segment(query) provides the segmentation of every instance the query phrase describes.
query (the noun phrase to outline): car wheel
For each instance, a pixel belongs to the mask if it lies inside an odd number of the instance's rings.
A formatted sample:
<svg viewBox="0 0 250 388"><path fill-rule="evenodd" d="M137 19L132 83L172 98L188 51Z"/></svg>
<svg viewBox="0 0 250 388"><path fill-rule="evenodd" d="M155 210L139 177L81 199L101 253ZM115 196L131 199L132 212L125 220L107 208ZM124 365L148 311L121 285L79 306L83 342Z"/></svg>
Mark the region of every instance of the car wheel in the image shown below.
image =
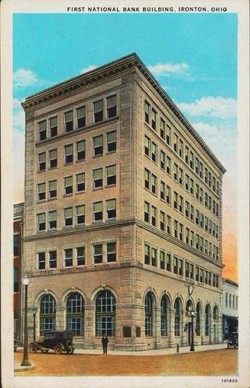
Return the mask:
<svg viewBox="0 0 250 388"><path fill-rule="evenodd" d="M31 352L35 352L36 353L38 349L36 345L34 344L30 344L29 348Z"/></svg>
<svg viewBox="0 0 250 388"><path fill-rule="evenodd" d="M58 343L54 348L55 353L57 354L61 354L63 350L63 347L61 343Z"/></svg>
<svg viewBox="0 0 250 388"><path fill-rule="evenodd" d="M74 350L73 346L68 346L66 349L67 354L73 354Z"/></svg>

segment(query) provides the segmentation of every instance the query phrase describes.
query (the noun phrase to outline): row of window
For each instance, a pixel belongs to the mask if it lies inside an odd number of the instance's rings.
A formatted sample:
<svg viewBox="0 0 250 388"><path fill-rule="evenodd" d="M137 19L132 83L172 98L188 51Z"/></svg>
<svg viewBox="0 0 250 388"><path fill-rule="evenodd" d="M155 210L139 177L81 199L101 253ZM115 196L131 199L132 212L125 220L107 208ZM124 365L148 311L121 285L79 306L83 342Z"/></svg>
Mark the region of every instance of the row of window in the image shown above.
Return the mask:
<svg viewBox="0 0 250 388"><path fill-rule="evenodd" d="M179 257L163 250L155 247L150 244L146 243L144 245L144 263L148 265L156 267L171 272L180 276L184 276L189 279L195 280L200 283L206 284L218 288L219 286L219 276L205 269Z"/></svg>
<svg viewBox="0 0 250 388"><path fill-rule="evenodd" d="M173 199L172 196L172 191L170 187L162 181L160 181L160 198L165 202L183 215L191 221L196 223L200 227L210 234L217 238L218 238L219 234L219 226L213 222L201 212L193 207L188 201L185 201L185 210L184 207L184 198L176 192L173 193ZM148 170L144 168L144 188L148 190L152 193L157 196L158 195L157 184L158 184L156 176Z"/></svg>
<svg viewBox="0 0 250 388"><path fill-rule="evenodd" d="M41 270L57 268L62 266L65 267L71 267L84 266L86 263L86 249L85 245L76 247L64 249L61 257L55 248L47 251L42 251L37 253L37 266L38 270ZM111 241L104 243L92 243L92 263L95 264L115 262L117 258L116 245L116 241ZM58 264L58 255L60 258L60 262Z"/></svg>
<svg viewBox="0 0 250 388"><path fill-rule="evenodd" d="M43 141L49 138L53 138L64 133L69 133L75 131L73 130L82 129L94 123L97 123L110 118L116 117L117 113L117 106L116 95L112 95L100 100L92 102L93 107L91 112L92 118L91 120L89 114L87 118L87 109L86 104L70 110L64 112L60 115L47 118L42 120L37 123L38 141Z"/></svg>
<svg viewBox="0 0 250 388"><path fill-rule="evenodd" d="M92 190L99 189L105 187L116 186L116 165L112 165L104 168L99 168L92 171ZM72 195L74 191L77 192L84 192L86 189L86 185L85 172L84 172L69 176L63 178L63 196ZM58 193L57 186L57 180L51 180L53 181L39 183L37 186L37 201L43 201L47 199L52 199L57 198Z"/></svg>
<svg viewBox="0 0 250 388"><path fill-rule="evenodd" d="M100 201L92 203L92 222L102 221L106 221L116 219L116 199L109 199L104 202ZM62 213L63 219L63 227L71 227L85 224L85 204L81 204L73 207L64 208ZM37 214L37 232L43 232L49 230L57 229L58 225L57 220L57 210L53 210L48 212L44 212Z"/></svg>
<svg viewBox="0 0 250 388"><path fill-rule="evenodd" d="M164 211L160 211L158 224L158 209L154 206L145 201L144 204L144 221L156 227L159 225L160 229L170 235L184 242L204 253L217 261L219 258L219 248L207 240L202 237L198 234L186 227L182 224L176 220L172 220L171 216L167 215ZM185 229L185 235L183 234Z"/></svg>
<svg viewBox="0 0 250 388"><path fill-rule="evenodd" d="M102 135L96 136L92 138L92 156L95 157L102 156L106 149L106 153L111 153L116 152L116 144L117 146L116 137L116 131L112 131ZM86 160L86 140L82 140L75 143L68 144L64 146L63 161L64 165L72 164L75 162L80 162ZM38 154L38 171L42 172L48 169L52 169L58 166L58 149L53 149L46 152L42 152Z"/></svg>
<svg viewBox="0 0 250 388"><path fill-rule="evenodd" d="M226 292L225 295L225 307L228 308L236 309L237 311L238 307L238 296L234 295L231 294Z"/></svg>
<svg viewBox="0 0 250 388"><path fill-rule="evenodd" d="M173 165L173 170L172 167L171 158L162 151L160 151L160 168L170 176L173 175L173 179L183 187L193 196L195 195L196 199L207 208L211 211L217 216L219 216L219 203L212 199L210 195L197 184L194 181L188 174L184 174L183 170L175 162ZM146 142L151 145L151 152L149 153L148 145L145 145L145 155L150 156L153 161L157 164L157 159L155 151L152 151L152 144L154 144L154 150L157 146L145 135ZM185 176L185 182L183 181Z"/></svg>
<svg viewBox="0 0 250 388"><path fill-rule="evenodd" d="M160 332L161 336L169 336L171 328L171 315L174 314L173 327L174 335L178 337L182 335L185 329L183 326L184 321L184 317L190 306L195 312L195 316L194 320L195 328L195 335L200 336L202 334L202 313L201 302L198 302L194 307L191 300L186 301L186 311L181 300L178 296L174 303L174 309L171 309L171 304L167 295L163 295L160 301ZM116 299L112 292L108 290L98 292L95 302L95 336L101 336L105 334L111 337L115 336L116 310ZM84 336L85 306L85 302L82 295L78 292L72 292L67 297L65 302L66 306L66 329L72 332L76 336ZM46 294L41 299L39 305L39 319L40 335L43 335L45 331L56 329L56 299L50 294ZM148 292L145 297L144 310L144 314L145 336L152 337L157 324L156 317L156 311L157 305L154 296L152 292ZM206 304L204 312L204 335L208 336L212 334L212 320L217 323L219 314L218 306L214 306L212 312L210 304ZM123 336L127 337L131 336L131 327L123 327ZM141 329L138 325L136 328L136 336L141 337ZM214 336L217 333L213 332Z"/></svg>
<svg viewBox="0 0 250 388"><path fill-rule="evenodd" d="M208 168L204 166L200 160L190 148L185 143L185 142L176 132L172 131L173 124L169 120L169 124L160 116L158 120L158 115L156 109L153 108L149 102L145 100L144 109L144 117L145 121L160 136L168 146L172 148L174 151L199 177L201 179L218 195L220 194L220 182L216 179Z"/></svg>

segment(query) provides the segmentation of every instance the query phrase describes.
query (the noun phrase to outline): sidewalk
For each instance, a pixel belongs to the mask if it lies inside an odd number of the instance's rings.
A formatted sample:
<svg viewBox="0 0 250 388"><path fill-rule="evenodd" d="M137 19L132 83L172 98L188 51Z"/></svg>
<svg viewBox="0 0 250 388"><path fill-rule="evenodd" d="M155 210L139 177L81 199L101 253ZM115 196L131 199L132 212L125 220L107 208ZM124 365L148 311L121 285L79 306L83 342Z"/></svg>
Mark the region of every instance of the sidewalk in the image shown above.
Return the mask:
<svg viewBox="0 0 250 388"><path fill-rule="evenodd" d="M159 355L178 354L189 353L190 351L190 346L185 346L187 347L179 347L179 352L177 352L177 347L171 348L159 349L155 349L143 351L121 351L108 349L108 354L113 355L120 355L139 356L156 355L161 356ZM225 343L219 343L221 344L203 345L199 345L195 346L195 351L197 352L204 351L208 351L227 348L227 344ZM94 355L102 354L102 348L97 348L99 349L75 349L74 354L96 354Z"/></svg>

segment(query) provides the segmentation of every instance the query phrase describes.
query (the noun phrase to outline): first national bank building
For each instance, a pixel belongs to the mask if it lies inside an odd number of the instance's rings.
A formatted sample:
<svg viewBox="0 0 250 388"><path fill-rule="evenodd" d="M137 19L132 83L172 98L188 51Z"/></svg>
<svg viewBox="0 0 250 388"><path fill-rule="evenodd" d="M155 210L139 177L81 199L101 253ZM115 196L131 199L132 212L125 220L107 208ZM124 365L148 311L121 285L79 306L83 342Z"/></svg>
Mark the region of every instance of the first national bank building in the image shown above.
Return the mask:
<svg viewBox="0 0 250 388"><path fill-rule="evenodd" d="M190 310L194 313L195 345L221 342L222 336L221 318L222 298L222 284L221 277L223 265L221 252L222 218L222 177L226 170L157 82L136 54L132 54L61 83L27 98L23 104L26 116L24 241L23 252L23 275L27 274L30 279L28 297L28 319L29 337L32 338L34 328L37 338L50 329L73 331L76 347L93 348L100 346L100 337L107 332L111 349L140 350L188 345L190 341Z"/></svg>

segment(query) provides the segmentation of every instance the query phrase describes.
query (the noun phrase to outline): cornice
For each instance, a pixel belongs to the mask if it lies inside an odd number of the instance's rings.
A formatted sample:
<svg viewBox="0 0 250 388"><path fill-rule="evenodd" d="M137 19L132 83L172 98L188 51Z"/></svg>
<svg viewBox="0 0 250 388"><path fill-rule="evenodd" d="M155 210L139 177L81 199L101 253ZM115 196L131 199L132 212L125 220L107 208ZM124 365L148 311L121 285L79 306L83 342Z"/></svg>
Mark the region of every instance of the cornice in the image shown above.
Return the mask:
<svg viewBox="0 0 250 388"><path fill-rule="evenodd" d="M198 133L187 120L176 105L143 63L137 55L138 54L133 53L86 73L72 78L31 96L26 98L25 102L22 103L24 110L34 109L35 106L42 104L46 104L53 100L69 95L82 88L88 89L88 88L93 87L93 85L115 77L119 77L124 73L133 69L137 68L167 105L175 114L180 121L209 156L224 175L226 170Z"/></svg>

